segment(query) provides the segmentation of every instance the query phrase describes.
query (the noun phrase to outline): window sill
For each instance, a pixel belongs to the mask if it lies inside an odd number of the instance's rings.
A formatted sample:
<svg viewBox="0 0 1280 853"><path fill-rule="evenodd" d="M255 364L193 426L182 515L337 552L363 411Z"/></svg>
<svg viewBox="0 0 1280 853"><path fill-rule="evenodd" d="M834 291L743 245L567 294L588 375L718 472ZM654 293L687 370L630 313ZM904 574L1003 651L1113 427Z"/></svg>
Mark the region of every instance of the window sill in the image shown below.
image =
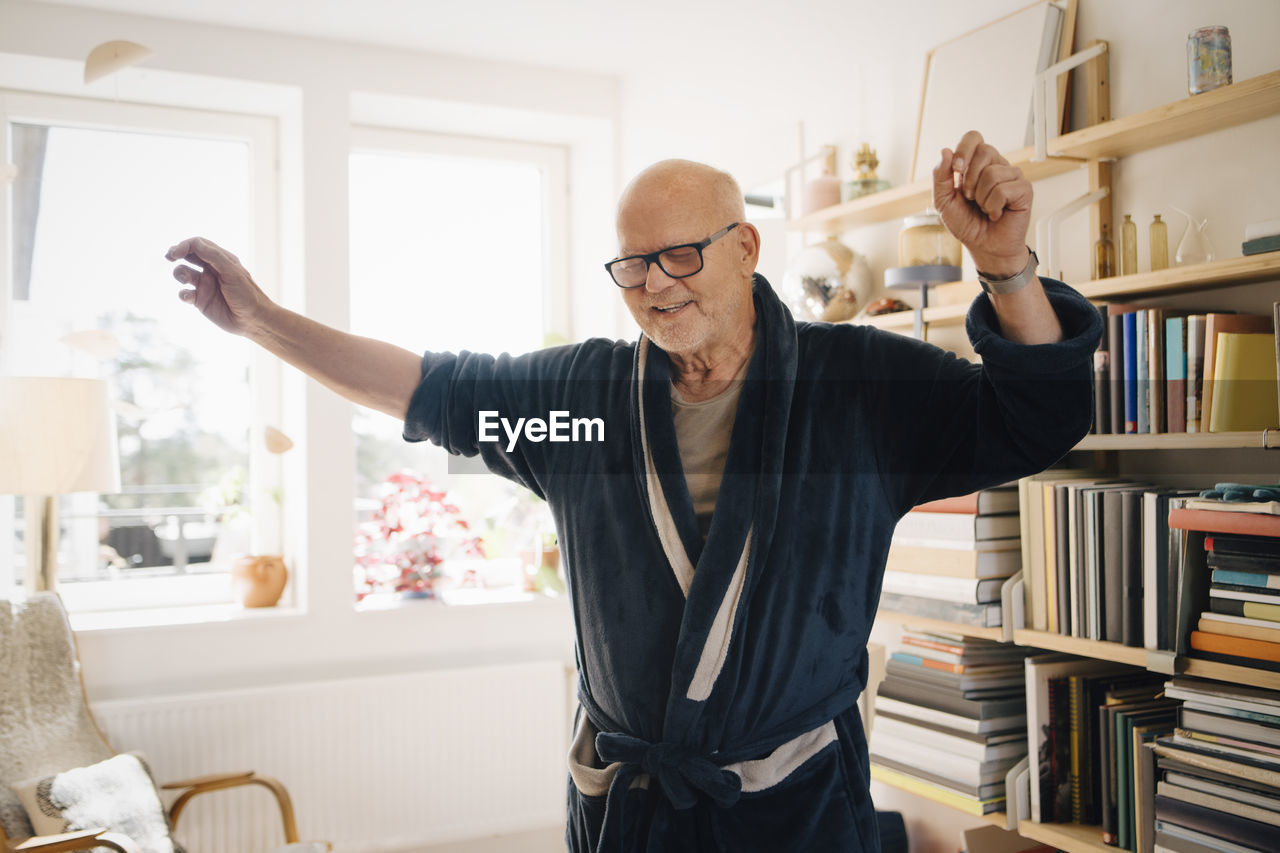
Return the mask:
<svg viewBox="0 0 1280 853"><path fill-rule="evenodd" d="M296 618L304 616L306 611L300 608L289 606L279 606L260 608L244 608L232 603L220 603L177 607L162 607L125 610L75 612L68 614L72 629L76 633L141 628L166 627L227 622L257 621L284 618Z"/></svg>

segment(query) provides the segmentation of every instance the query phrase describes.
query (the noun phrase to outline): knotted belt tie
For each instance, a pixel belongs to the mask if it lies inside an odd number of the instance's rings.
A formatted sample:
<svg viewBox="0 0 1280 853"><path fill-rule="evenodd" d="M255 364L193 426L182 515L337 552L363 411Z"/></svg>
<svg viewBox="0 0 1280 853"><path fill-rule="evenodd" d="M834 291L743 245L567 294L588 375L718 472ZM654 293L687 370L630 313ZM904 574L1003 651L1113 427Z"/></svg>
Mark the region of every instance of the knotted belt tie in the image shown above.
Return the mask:
<svg viewBox="0 0 1280 853"><path fill-rule="evenodd" d="M621 762L609 790L599 848L604 850L620 847L622 840L623 812L625 800L632 781L642 772L656 778L662 790L676 810L690 809L697 801L695 789L704 793L719 807L728 808L737 803L741 793L741 780L738 775L717 765L709 759L680 744L666 743L653 744L638 738L619 733L599 733L595 739L596 750L603 761L610 763Z"/></svg>

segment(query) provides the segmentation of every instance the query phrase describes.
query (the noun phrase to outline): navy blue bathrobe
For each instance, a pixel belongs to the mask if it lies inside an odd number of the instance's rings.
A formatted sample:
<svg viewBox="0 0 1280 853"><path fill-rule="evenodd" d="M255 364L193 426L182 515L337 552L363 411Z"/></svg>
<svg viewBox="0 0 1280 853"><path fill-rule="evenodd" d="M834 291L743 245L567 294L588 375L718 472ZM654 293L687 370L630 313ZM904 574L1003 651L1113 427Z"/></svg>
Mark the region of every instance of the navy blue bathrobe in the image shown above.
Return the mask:
<svg viewBox="0 0 1280 853"><path fill-rule="evenodd" d="M1091 359L1102 329L1097 310L1068 286L1046 279L1045 288L1067 336L1061 343L1025 346L1002 339L990 301L979 295L968 312L967 331L983 363L977 366L926 343L864 326L795 322L765 279L756 276L757 344L744 383L710 532L702 541L681 467L669 399L670 362L646 337L634 342L595 340L520 356L428 353L406 418L405 438L435 442L456 454L479 455L490 470L523 484L548 501L557 524L575 621L580 707L569 763L567 844L572 851L792 850L875 851L878 847L862 726L855 703L867 680L866 650L892 530L900 517L916 503L998 484L1049 467L1089 430L1092 406ZM579 432L577 442L534 436L481 441L481 412L495 418L600 419L605 434Z"/></svg>

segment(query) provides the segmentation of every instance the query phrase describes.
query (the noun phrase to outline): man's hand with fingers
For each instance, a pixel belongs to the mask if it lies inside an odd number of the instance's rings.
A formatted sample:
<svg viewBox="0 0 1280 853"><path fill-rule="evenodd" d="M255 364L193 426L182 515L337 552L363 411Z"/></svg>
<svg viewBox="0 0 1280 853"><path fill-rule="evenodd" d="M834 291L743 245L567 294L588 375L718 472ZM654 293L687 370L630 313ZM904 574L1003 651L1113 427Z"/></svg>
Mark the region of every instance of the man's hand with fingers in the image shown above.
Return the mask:
<svg viewBox="0 0 1280 853"><path fill-rule="evenodd" d="M934 205L948 229L968 249L977 269L994 278L1014 276L1026 266L1028 258L1027 237L1033 193L1030 181L976 131L969 131L960 141L955 150L944 149L939 163L933 172Z"/></svg>
<svg viewBox="0 0 1280 853"><path fill-rule="evenodd" d="M179 298L195 307L222 329L240 335L250 335L261 321L261 316L272 304L242 265L237 257L216 244L202 237L191 237L172 246L165 255L167 260L180 261L173 270L174 278L187 287L179 291Z"/></svg>

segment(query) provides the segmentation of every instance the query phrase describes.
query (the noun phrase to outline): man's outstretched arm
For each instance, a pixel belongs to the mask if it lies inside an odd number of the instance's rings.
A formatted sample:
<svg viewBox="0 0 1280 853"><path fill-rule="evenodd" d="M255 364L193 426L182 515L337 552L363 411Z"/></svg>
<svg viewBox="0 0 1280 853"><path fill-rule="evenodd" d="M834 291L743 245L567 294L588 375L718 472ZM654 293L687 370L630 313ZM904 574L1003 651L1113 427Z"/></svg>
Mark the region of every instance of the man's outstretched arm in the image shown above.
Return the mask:
<svg viewBox="0 0 1280 853"><path fill-rule="evenodd" d="M389 343L340 331L277 305L266 296L235 256L211 241L196 236L172 246L165 255L169 261L186 261L174 267L174 278L187 287L179 291L179 297L199 309L207 318L226 331L246 337L351 401L403 420L421 374L421 356Z"/></svg>

